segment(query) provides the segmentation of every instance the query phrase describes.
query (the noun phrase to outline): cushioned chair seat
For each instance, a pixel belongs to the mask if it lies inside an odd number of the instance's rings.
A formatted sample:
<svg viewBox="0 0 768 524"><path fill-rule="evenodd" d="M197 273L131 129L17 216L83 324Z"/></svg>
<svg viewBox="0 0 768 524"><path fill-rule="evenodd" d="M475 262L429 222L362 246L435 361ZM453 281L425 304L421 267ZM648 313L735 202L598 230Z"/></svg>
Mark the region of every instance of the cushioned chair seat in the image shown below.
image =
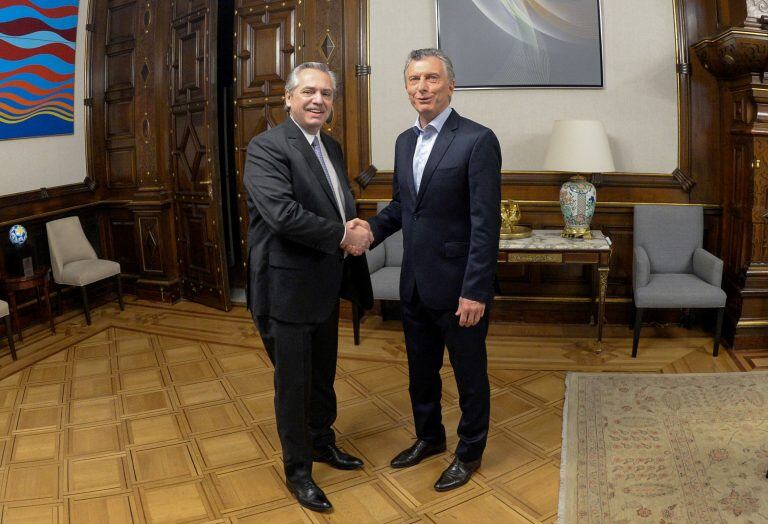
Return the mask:
<svg viewBox="0 0 768 524"><path fill-rule="evenodd" d="M58 283L67 285L84 286L116 275L120 273L120 267L119 263L113 261L101 259L92 259L90 260L80 260L71 262L64 265L60 276L57 280Z"/></svg>
<svg viewBox="0 0 768 524"><path fill-rule="evenodd" d="M727 295L721 288L711 285L692 274L651 274L648 285L635 289L635 301L636 307L643 308L719 308L725 306Z"/></svg>
<svg viewBox="0 0 768 524"><path fill-rule="evenodd" d="M395 267L385 266L370 274L373 294L376 299L389 300L399 300L399 286L401 269L399 266Z"/></svg>
<svg viewBox="0 0 768 524"><path fill-rule="evenodd" d="M4 301L0 301L0 318L4 317L8 315L9 315L9 308L8 304Z"/></svg>

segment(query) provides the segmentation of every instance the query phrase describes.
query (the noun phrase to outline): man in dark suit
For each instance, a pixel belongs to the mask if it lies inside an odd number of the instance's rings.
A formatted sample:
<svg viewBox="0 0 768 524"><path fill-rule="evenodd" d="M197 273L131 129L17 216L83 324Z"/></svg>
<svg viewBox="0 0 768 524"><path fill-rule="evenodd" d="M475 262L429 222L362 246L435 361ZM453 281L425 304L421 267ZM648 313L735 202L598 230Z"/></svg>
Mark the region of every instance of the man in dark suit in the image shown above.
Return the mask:
<svg viewBox="0 0 768 524"><path fill-rule="evenodd" d="M500 228L500 172L501 158L499 142L491 130L461 116L449 106L455 84L452 63L441 50L422 49L410 52L405 71L405 83L410 102L419 114L414 126L403 132L396 141L392 202L370 221L376 245L396 231L402 228L404 247L400 285L400 297L409 368L409 388L417 437L415 444L397 455L390 464L396 468L412 466L427 457L445 451L446 438L441 416L441 387L440 370L446 345L457 383L462 414L458 428L459 441L454 459L435 484L435 490L446 491L463 485L480 465L489 427L490 398L485 340L488 328L488 310L492 297Z"/></svg>
<svg viewBox="0 0 768 524"><path fill-rule="evenodd" d="M287 487L304 507L318 511L331 510L331 504L312 478L312 462L319 461L340 469L362 468L362 461L337 448L332 425L336 418L336 399L333 387L337 358L339 297L348 298L366 310L372 303L371 285L364 252L372 240L367 223L355 218L355 202L348 183L340 144L320 129L331 113L336 84L334 74L322 63L304 63L294 69L286 84L286 107L290 115L283 123L253 138L248 146L244 182L248 192L249 226L249 307L275 370L275 406L277 426L282 448Z"/></svg>

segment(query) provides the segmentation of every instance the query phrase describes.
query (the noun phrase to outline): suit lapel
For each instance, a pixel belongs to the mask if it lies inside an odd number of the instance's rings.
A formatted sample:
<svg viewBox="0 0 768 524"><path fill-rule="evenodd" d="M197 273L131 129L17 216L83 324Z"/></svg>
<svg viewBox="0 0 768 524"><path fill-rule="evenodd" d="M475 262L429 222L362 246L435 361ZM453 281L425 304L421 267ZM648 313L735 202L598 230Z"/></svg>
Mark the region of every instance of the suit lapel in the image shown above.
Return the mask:
<svg viewBox="0 0 768 524"><path fill-rule="evenodd" d="M435 170L450 146L455 136L459 121L459 117L454 109L451 113L437 137L426 164L422 176L416 203L417 209L423 197L425 192Z"/></svg>
<svg viewBox="0 0 768 524"><path fill-rule="evenodd" d="M416 133L412 131L406 135L405 144L405 149L402 161L398 164L401 166L402 173L414 202L416 199L416 193L413 170L413 160L417 139Z"/></svg>
<svg viewBox="0 0 768 524"><path fill-rule="evenodd" d="M287 129L287 137L292 146L302 153L310 168L324 192L332 204L334 209L339 213L337 201L330 186L320 163L312 148L299 127L289 116L285 122Z"/></svg>

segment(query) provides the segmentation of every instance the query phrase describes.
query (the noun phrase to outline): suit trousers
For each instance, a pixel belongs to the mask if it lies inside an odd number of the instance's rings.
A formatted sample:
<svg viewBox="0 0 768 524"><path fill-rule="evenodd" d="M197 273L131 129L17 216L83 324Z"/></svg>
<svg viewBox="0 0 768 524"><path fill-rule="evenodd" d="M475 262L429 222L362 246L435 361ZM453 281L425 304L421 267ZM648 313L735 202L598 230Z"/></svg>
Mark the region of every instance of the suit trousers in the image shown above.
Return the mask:
<svg viewBox="0 0 768 524"><path fill-rule="evenodd" d="M490 389L487 371L486 337L488 329L489 304L480 322L473 327L460 327L454 310L440 310L432 309L423 304L416 289L412 299L401 303L409 369L409 389L417 437L432 443L445 441L445 429L442 423L441 406L442 383L440 373L443 362L444 348L447 347L458 389L461 416L457 432L460 439L455 452L459 459L465 462L481 459L486 444L489 427L490 405Z"/></svg>
<svg viewBox="0 0 768 524"><path fill-rule="evenodd" d="M268 355L274 366L274 401L278 434L281 442L286 478L292 482L311 478L313 455L313 448L322 448L336 442L332 426L338 416L334 388L338 343L338 302L328 320L318 324L302 324L288 323L266 316L259 316L257 320L258 327Z"/></svg>

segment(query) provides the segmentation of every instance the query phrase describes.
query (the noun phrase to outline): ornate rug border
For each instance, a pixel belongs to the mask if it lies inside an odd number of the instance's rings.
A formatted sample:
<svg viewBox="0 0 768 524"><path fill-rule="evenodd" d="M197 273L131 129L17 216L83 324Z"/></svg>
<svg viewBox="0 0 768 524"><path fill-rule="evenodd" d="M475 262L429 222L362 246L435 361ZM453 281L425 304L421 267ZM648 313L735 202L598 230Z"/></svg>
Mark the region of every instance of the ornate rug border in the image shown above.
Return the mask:
<svg viewBox="0 0 768 524"><path fill-rule="evenodd" d="M566 515L567 504L574 496L574 489L566 488L566 478L576 479L576 461L571 459L571 450L568 444L569 435L575 435L577 426L577 416L568 417L569 412L575 411L577 406L576 385L579 380L590 377L632 376L641 377L667 378L673 380L683 377L703 376L712 377L737 374L747 374L741 371L721 373L687 373L683 374L667 373L648 373L592 372L576 372L568 371L565 377L565 399L563 407L563 417L561 451L560 482L558 500L558 512L557 523L562 524L569 524L577 522L577 520L566 520L573 515ZM763 375L768 379L768 371L750 371L748 375ZM578 445L577 439L574 445Z"/></svg>

